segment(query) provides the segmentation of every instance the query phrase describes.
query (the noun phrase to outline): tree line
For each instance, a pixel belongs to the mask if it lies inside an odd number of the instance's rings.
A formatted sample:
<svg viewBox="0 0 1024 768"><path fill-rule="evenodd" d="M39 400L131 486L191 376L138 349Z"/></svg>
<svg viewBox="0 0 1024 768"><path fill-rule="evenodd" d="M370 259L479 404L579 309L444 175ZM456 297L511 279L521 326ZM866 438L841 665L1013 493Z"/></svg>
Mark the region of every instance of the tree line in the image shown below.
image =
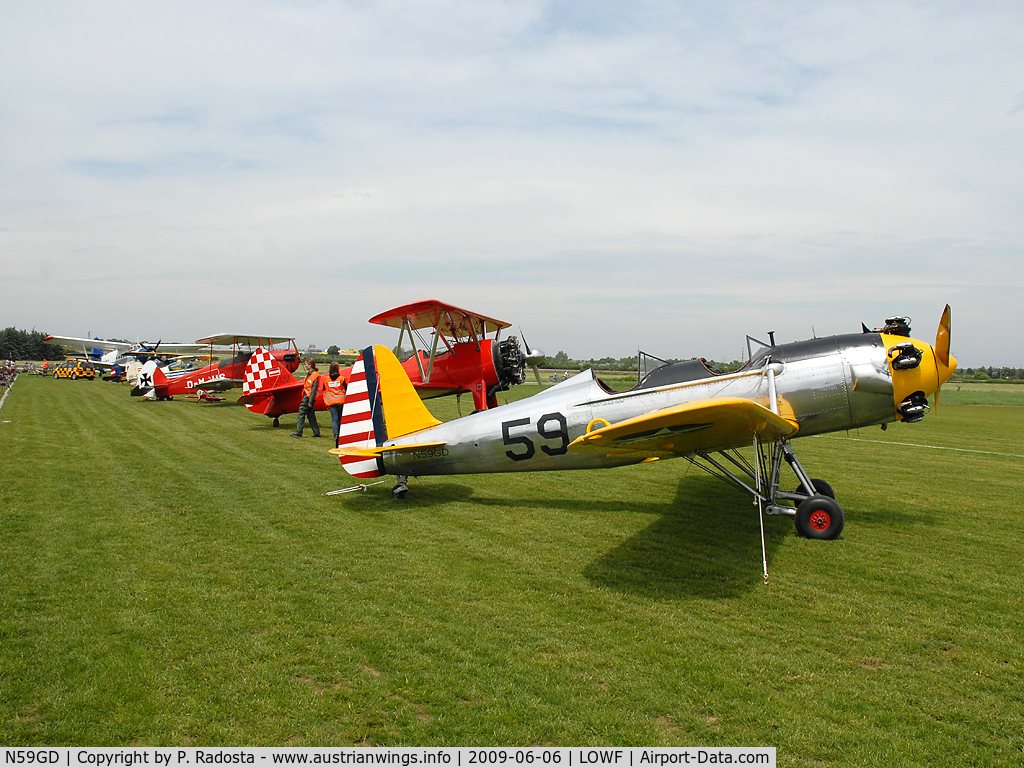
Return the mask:
<svg viewBox="0 0 1024 768"><path fill-rule="evenodd" d="M636 371L638 367L638 355L620 358L607 357L596 359L574 359L569 357L566 352L560 350L553 356L549 356L539 365L546 368L559 368L584 370L590 368L601 371ZM713 368L726 372L730 372L741 368L745 363L737 360L726 362L705 359L706 364ZM667 363L683 362L682 359L669 358L662 360L649 358L648 370L662 362ZM697 358L687 358L692 360Z"/></svg>
<svg viewBox="0 0 1024 768"><path fill-rule="evenodd" d="M541 367L580 370L591 368L600 371L636 371L638 362L636 355L622 358L576 359L570 358L566 352L560 351L553 356L547 356ZM957 379L971 379L983 381L994 380L1008 380L1017 381L1024 380L1024 368L992 366L974 368L970 367L959 369L953 377ZM746 361L735 360L728 362L717 361L706 359L706 364L713 368L726 372L735 371L742 367ZM665 359L666 363L680 362L680 359Z"/></svg>
<svg viewBox="0 0 1024 768"><path fill-rule="evenodd" d="M954 378L964 378L984 381L991 380L1024 380L1024 368L1004 367L997 367L989 366L985 367L973 368L969 367L958 371L954 374Z"/></svg>
<svg viewBox="0 0 1024 768"><path fill-rule="evenodd" d="M0 359L31 360L64 360L65 355L60 345L45 342L46 334L34 330L26 331L9 327L0 332ZM582 370L589 368L605 371L637 371L637 355L619 358L607 357L595 359L571 359L566 352L560 350L554 355L546 358L541 367ZM956 378L983 380L1024 380L1024 368L991 366L970 367L957 371ZM743 362L736 360L726 362L707 360L708 365L723 371L732 371L742 367ZM329 356L336 356L340 350L335 344L326 351ZM666 359L668 363L681 361L677 359Z"/></svg>
<svg viewBox="0 0 1024 768"><path fill-rule="evenodd" d="M27 360L65 360L65 355L60 345L45 342L46 334L34 330L30 331L19 330L13 327L9 327L0 332L0 358L4 359Z"/></svg>

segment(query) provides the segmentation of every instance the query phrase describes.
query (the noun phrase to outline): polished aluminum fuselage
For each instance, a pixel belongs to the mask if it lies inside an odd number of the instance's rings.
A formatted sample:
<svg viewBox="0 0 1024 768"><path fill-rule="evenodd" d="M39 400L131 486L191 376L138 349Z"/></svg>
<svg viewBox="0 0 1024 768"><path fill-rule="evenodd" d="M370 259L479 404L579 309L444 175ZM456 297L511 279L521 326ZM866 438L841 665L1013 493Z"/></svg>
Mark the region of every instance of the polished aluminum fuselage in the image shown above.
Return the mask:
<svg viewBox="0 0 1024 768"><path fill-rule="evenodd" d="M739 372L721 375L708 375L653 387L641 385L627 392L611 392L589 370L531 397L385 442L385 445L444 443L440 446L410 452L386 453L383 458L387 473L408 476L602 468L643 462L643 453L611 456L567 449L569 444L595 426L613 425L627 419L696 400L723 398L745 398L771 408L769 370L773 373L778 414L799 424L798 437L890 422L897 419L891 371L881 335L871 333L829 337L764 348Z"/></svg>

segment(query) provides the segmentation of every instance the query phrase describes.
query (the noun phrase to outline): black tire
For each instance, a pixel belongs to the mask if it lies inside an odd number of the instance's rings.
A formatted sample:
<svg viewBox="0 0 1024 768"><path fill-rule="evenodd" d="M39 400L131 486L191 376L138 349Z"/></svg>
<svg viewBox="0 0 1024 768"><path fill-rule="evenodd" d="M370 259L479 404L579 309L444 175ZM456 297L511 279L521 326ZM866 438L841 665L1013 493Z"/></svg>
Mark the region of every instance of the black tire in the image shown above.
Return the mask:
<svg viewBox="0 0 1024 768"><path fill-rule="evenodd" d="M834 500L836 499L835 494L830 484L823 480L815 478L811 478L811 481L815 488L817 495L825 496ZM798 487L795 492L799 494L809 494L802 482Z"/></svg>
<svg viewBox="0 0 1024 768"><path fill-rule="evenodd" d="M400 499L404 499L408 491L407 486L403 485L397 485L392 489L392 494L393 498Z"/></svg>
<svg viewBox="0 0 1024 768"><path fill-rule="evenodd" d="M804 501L797 507L795 523L798 534L806 538L824 540L836 539L844 529L845 517L841 507L831 498L815 494Z"/></svg>
<svg viewBox="0 0 1024 768"><path fill-rule="evenodd" d="M277 428L280 426L279 419L275 417L273 420L272 427Z"/></svg>

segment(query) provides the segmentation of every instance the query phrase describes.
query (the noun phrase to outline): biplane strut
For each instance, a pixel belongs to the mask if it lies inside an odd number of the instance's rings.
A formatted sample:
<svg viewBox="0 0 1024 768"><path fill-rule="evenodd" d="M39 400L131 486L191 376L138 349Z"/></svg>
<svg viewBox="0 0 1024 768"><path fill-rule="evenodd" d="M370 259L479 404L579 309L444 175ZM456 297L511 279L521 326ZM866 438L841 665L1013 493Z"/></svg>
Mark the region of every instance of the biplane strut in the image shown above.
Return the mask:
<svg viewBox="0 0 1024 768"><path fill-rule="evenodd" d="M412 355L415 359L421 379L424 384L429 384L431 379L435 360L437 355L438 339L443 340L449 352L454 356L454 352L446 339L439 333L435 331L430 348L427 368L425 372L416 345L415 335L409 318L403 318L397 347L400 351L402 342L406 333L408 334L412 348ZM427 345L420 336L421 343L425 346Z"/></svg>
<svg viewBox="0 0 1024 768"><path fill-rule="evenodd" d="M692 464L751 496L755 502L763 505L764 514L794 517L798 534L808 538L823 539L834 539L841 533L845 520L844 512L835 500L831 486L825 481L809 477L788 441L781 437L775 439L769 456L758 449L754 465L735 449L713 452L725 461L716 460L710 452L698 452L689 459ZM791 492L780 490L781 470L783 461L790 466L800 483L796 491ZM779 501L791 501L795 506L781 505Z"/></svg>

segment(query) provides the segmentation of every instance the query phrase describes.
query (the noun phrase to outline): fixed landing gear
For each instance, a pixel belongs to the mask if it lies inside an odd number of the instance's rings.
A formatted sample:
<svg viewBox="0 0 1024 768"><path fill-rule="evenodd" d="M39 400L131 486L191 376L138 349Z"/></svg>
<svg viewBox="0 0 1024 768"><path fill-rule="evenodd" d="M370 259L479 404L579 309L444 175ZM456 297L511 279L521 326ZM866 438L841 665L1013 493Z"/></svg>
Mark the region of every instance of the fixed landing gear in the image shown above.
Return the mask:
<svg viewBox="0 0 1024 768"><path fill-rule="evenodd" d="M797 506L795 520L797 532L804 538L829 540L837 538L843 529L845 521L845 516L840 506L831 497L820 495L814 495L807 498Z"/></svg>
<svg viewBox="0 0 1024 768"><path fill-rule="evenodd" d="M817 495L825 496L831 499L835 500L835 494L831 486L825 481L820 479L812 478L810 483L814 486L814 490ZM802 482L797 488L795 493L807 496L811 495Z"/></svg>
<svg viewBox="0 0 1024 768"><path fill-rule="evenodd" d="M405 476L398 476L396 485L392 488L392 497L398 499L404 499L408 491L407 481L409 477Z"/></svg>
<svg viewBox="0 0 1024 768"><path fill-rule="evenodd" d="M797 533L806 538L830 540L839 537L845 523L845 516L830 485L823 480L809 478L788 442L777 439L770 451L758 449L758 457L752 465L736 450L717 452L721 460L706 453L698 453L693 463L761 502L766 514L794 517ZM791 466L801 483L794 493L780 490L780 475L783 461ZM792 506L778 502L792 502Z"/></svg>
<svg viewBox="0 0 1024 768"><path fill-rule="evenodd" d="M273 428L277 428L280 426L279 419L278 417L274 417L272 424Z"/></svg>

